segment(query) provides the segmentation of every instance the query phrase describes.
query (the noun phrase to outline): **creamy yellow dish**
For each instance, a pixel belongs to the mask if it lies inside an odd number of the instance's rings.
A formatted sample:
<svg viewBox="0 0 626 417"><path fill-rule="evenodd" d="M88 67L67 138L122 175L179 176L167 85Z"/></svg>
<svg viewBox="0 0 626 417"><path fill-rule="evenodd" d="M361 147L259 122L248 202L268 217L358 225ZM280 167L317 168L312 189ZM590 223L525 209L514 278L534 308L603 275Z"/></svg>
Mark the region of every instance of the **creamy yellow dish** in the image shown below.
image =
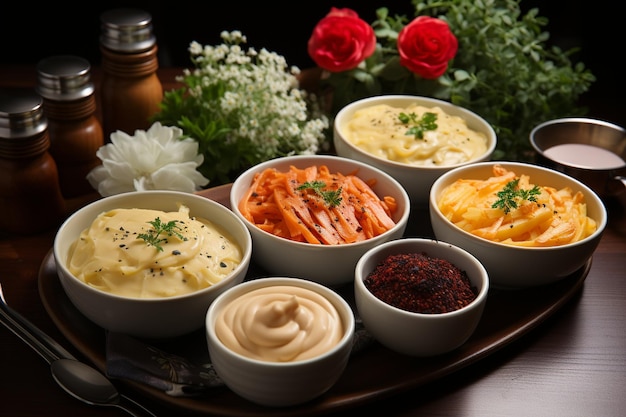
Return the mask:
<svg viewBox="0 0 626 417"><path fill-rule="evenodd" d="M348 141L368 153L381 158L401 163L422 166L445 166L461 163L479 157L487 151L487 139L485 135L469 128L462 118L445 113L439 106L430 108L417 105L401 108L382 104L372 106L356 111L345 127L345 134ZM421 120L425 113L434 113L436 117L436 129L423 131L423 137L419 138L414 134L407 134L410 128L416 126L411 123L403 123L400 119L401 112L407 115L414 113L417 121Z"/></svg>
<svg viewBox="0 0 626 417"><path fill-rule="evenodd" d="M160 298L187 294L218 283L238 266L242 259L242 250L231 237L207 220L191 217L187 207L181 206L178 212L168 212L145 209L116 209L100 214L71 247L68 259L68 268L77 278L94 287L117 295L140 298Z"/></svg>
<svg viewBox="0 0 626 417"><path fill-rule="evenodd" d="M216 335L228 348L242 355L259 360L277 362L299 361L317 356L331 349L341 340L343 333L343 324L338 312L330 302L318 293L301 287L283 286L275 286L250 291L227 304L218 315L215 325Z"/></svg>

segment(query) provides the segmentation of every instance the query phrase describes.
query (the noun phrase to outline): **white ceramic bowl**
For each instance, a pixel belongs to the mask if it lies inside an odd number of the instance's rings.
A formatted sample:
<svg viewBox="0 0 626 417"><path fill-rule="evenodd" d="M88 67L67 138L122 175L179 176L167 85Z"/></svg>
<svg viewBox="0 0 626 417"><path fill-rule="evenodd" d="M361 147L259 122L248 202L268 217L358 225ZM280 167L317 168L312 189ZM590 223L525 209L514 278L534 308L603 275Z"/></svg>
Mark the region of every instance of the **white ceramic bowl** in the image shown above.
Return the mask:
<svg viewBox="0 0 626 417"><path fill-rule="evenodd" d="M337 113L334 123L333 141L336 155L364 162L380 169L389 174L400 182L406 189L414 206L424 208L428 207L428 199L430 188L435 180L444 173L455 167L470 164L476 162L489 160L496 147L497 139L495 132L489 123L481 117L473 112L445 101L419 96L397 95L384 95L361 99L347 105ZM376 156L352 144L346 137L344 132L348 123L356 111L379 104L387 104L395 107L404 108L415 104L427 107L440 107L445 113L462 118L470 129L483 133L487 139L487 149L483 154L466 162L444 166L422 166L393 161L382 157Z"/></svg>
<svg viewBox="0 0 626 417"><path fill-rule="evenodd" d="M405 355L421 357L438 355L454 350L467 341L473 333L481 319L489 289L489 278L486 270L479 261L465 250L445 242L422 238L405 238L385 243L366 252L356 265L354 288L356 307L366 329L383 345L392 350ZM392 306L374 295L366 286L364 281L377 265L391 255L423 252L434 258L445 259L466 273L471 283L477 290L477 297L466 306L450 312L429 314L412 312Z"/></svg>
<svg viewBox="0 0 626 417"><path fill-rule="evenodd" d="M572 177L548 168L521 162L494 161L475 164L457 168L443 175L434 183L431 191L429 208L431 223L436 238L460 246L477 257L485 266L489 274L492 286L500 288L520 288L536 286L551 283L567 277L584 266L590 259L598 244L607 223L607 211L597 194L588 187ZM437 202L443 189L459 179L486 179L493 176L493 167L496 163L519 175L525 174L530 176L531 183L542 186L550 186L558 189L569 187L575 192L579 191L583 193L587 208L587 215L596 221L597 229L592 235L578 242L559 246L547 247L523 247L509 245L488 240L474 235L461 229L446 219L438 209Z"/></svg>
<svg viewBox="0 0 626 417"><path fill-rule="evenodd" d="M207 308L220 293L244 280L251 259L252 241L248 230L241 220L221 204L195 194L172 191L146 191L120 194L100 199L80 209L73 214L60 226L54 241L53 251L60 281L71 302L89 319L105 329L138 337L151 339L176 337L203 327ZM242 261L234 271L220 282L209 287L189 294L163 298L142 299L115 295L95 288L74 277L66 265L70 247L84 229L88 228L100 213L118 208L135 208L177 211L179 202L190 208L190 215L207 219L220 226L229 233L242 249Z"/></svg>
<svg viewBox="0 0 626 417"><path fill-rule="evenodd" d="M307 280L285 277L270 277L248 281L226 291L213 302L206 315L206 334L209 353L215 370L227 387L242 397L255 403L267 406L282 407L295 405L307 402L323 394L335 384L345 369L352 349L355 327L354 313L345 300L333 290L323 285ZM292 286L306 289L321 295L335 307L343 323L343 335L338 343L328 351L317 356L297 361L277 362L251 358L228 348L215 333L215 324L220 311L232 301L252 291L262 288L277 286Z"/></svg>
<svg viewBox="0 0 626 417"><path fill-rule="evenodd" d="M232 185L230 196L231 210L240 217L249 228L253 241L253 260L271 275L304 278L330 286L335 286L352 282L354 275L354 268L360 256L369 249L386 241L402 237L406 227L410 211L410 202L406 191L395 179L378 169L361 162L329 155L317 155L307 156L302 155L274 159L254 166L239 176ZM330 171L348 174L356 171L357 176L365 180L376 179L376 184L372 190L380 197L386 195L394 197L398 207L393 219L396 223L393 228L373 238L355 243L336 245L330 245L303 243L276 236L257 227L243 216L237 206L251 185L255 174L269 168L275 168L286 173L291 165L299 168L326 165Z"/></svg>

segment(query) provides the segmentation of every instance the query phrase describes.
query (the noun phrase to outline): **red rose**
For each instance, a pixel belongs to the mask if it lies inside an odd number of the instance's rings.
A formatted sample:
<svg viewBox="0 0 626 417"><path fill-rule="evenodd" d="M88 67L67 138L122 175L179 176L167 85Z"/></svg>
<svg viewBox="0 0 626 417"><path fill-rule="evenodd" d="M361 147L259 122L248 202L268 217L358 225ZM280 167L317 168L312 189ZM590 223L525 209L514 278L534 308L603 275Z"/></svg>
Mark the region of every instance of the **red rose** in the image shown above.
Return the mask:
<svg viewBox="0 0 626 417"><path fill-rule="evenodd" d="M408 69L426 79L435 79L442 75L446 70L449 62L456 54L458 47L458 41L445 21L427 16L420 16L404 27L399 34L397 43L400 56L400 63Z"/></svg>
<svg viewBox="0 0 626 417"><path fill-rule="evenodd" d="M358 16L356 12L348 8L339 9L332 7L330 12L318 22L308 42L308 53L315 63L323 69L333 72L339 72L353 69L361 62L373 54L376 46L376 38L372 27Z"/></svg>

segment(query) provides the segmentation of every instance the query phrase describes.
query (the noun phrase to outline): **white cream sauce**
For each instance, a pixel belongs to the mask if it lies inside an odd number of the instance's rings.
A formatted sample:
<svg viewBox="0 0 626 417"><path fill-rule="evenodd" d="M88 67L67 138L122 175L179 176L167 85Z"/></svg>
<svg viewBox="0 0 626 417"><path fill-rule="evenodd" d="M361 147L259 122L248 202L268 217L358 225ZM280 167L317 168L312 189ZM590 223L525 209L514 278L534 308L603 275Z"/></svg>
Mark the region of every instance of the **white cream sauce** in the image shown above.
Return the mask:
<svg viewBox="0 0 626 417"><path fill-rule="evenodd" d="M254 290L245 294L232 301L219 312L215 325L218 338L230 349L242 355L258 360L278 362L298 361L317 356L331 349L341 340L344 331L342 321L336 308L323 296L311 290L294 286L275 286Z"/></svg>

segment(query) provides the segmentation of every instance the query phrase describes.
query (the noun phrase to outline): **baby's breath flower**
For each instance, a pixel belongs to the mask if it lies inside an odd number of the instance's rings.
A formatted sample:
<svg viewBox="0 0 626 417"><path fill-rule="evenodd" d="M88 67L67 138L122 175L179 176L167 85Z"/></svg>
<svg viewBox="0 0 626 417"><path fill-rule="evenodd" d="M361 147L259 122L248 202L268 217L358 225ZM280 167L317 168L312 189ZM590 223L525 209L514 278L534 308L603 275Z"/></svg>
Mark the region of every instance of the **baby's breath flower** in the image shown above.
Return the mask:
<svg viewBox="0 0 626 417"><path fill-rule="evenodd" d="M111 134L111 142L99 148L96 154L103 163L88 173L87 179L92 186L102 197L132 191L155 190L171 190L193 193L210 182L196 170L203 163L203 156L198 154L198 143L190 138L181 140L182 132L181 128L164 126L155 121L148 131L136 130L133 137L120 130Z"/></svg>
<svg viewBox="0 0 626 417"><path fill-rule="evenodd" d="M183 71L183 88L165 93L161 111L153 118L165 124L181 127L185 136L193 137L199 144L199 152L204 155L204 162L199 169L210 180L212 185L229 182L244 169L266 160L285 155L312 154L327 150L329 146L328 137L329 119L321 110L316 97L301 90L296 76L301 71L296 67L289 67L284 57L266 49L243 48L247 40L240 31L222 32L223 44L215 46L203 46L196 42L190 43L189 52L195 69Z"/></svg>
<svg viewBox="0 0 626 417"><path fill-rule="evenodd" d="M199 43L195 41L192 41L189 48L190 53L193 54L198 55L202 53L202 45Z"/></svg>

